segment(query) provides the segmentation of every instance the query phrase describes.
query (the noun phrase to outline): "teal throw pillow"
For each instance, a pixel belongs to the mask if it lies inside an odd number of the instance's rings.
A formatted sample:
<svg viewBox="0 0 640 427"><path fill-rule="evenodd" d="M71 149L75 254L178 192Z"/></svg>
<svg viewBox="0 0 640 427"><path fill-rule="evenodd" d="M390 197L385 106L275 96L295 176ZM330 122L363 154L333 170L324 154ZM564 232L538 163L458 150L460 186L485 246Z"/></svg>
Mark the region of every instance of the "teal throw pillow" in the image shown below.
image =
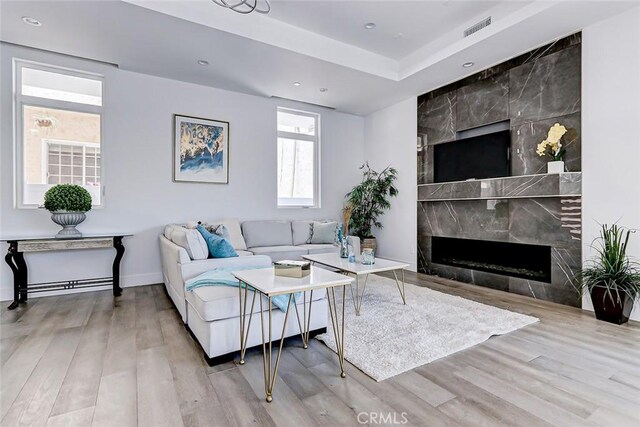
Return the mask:
<svg viewBox="0 0 640 427"><path fill-rule="evenodd" d="M201 234L207 244L209 252L211 257L216 258L224 258L237 257L238 255L232 245L226 240L222 237L216 234L208 232L202 225L198 225L197 229Z"/></svg>

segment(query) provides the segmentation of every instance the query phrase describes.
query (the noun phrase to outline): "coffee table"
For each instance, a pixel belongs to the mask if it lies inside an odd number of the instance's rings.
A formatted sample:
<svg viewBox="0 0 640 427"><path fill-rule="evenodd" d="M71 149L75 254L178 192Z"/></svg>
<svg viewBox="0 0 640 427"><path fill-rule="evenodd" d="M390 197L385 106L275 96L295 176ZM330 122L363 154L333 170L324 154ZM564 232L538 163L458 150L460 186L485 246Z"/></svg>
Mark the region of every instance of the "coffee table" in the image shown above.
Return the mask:
<svg viewBox="0 0 640 427"><path fill-rule="evenodd" d="M323 254L302 255L302 258L308 260L313 264L317 264L338 270L345 275L353 275L355 278L355 296L352 283L351 288L351 293L354 304L356 315L359 317L369 274L384 272L389 271L393 272L396 284L400 293L403 302L406 306L405 288L404 269L411 265L389 260L375 257L375 264L369 265L364 265L359 261L349 263L347 258L341 258L338 253L325 253ZM360 292L360 277L364 275L364 283ZM397 271L401 271L401 283L398 279Z"/></svg>
<svg viewBox="0 0 640 427"><path fill-rule="evenodd" d="M239 290L240 308L240 364L243 365L256 295L260 293L260 312L263 354L263 362L266 402L272 402L279 364L285 336L286 327L294 293L303 292L303 320L301 324L297 303L293 303L296 313L304 348L308 348L309 333L313 295L314 290L326 289L328 303L342 379L346 377L344 366L344 336L345 292L346 286L352 283L353 279L340 274L312 266L310 274L302 278L276 276L272 268L237 271L231 272L240 282ZM272 298L279 295L289 295L279 346L274 366L272 368ZM335 293L335 287L342 287L342 309L341 322L338 318L338 310ZM263 303L263 296L267 299L268 311L268 341L265 337L265 325ZM251 305L247 320L247 303L249 290L254 290ZM306 292L310 292L308 314L307 318Z"/></svg>

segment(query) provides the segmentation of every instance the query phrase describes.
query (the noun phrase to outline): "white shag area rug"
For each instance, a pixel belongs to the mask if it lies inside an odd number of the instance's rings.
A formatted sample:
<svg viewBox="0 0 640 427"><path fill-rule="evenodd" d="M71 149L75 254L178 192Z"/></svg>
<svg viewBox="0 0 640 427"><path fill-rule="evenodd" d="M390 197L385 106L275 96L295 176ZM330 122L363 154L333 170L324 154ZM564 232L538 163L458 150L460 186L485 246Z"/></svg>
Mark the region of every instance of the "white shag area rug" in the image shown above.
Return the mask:
<svg viewBox="0 0 640 427"><path fill-rule="evenodd" d="M356 316L350 290L346 288L345 339L345 358L375 380L380 381L481 343L494 335L505 334L536 322L537 318L509 311L429 289L409 284L404 287L408 303L404 306L394 280L374 275L369 276L360 316ZM334 351L336 350L331 321L329 317L327 333L315 336ZM338 288L335 295L338 299ZM339 300L338 308L342 307Z"/></svg>

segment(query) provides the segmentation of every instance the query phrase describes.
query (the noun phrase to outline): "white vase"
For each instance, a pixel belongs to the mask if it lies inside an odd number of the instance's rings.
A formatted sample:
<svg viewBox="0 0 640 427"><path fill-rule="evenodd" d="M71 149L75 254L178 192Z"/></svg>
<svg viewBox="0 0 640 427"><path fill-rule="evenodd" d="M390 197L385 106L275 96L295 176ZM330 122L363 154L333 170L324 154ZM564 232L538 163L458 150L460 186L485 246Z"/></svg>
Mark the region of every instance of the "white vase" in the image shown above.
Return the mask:
<svg viewBox="0 0 640 427"><path fill-rule="evenodd" d="M547 163L547 173L552 174L561 173L565 172L564 165L564 161L552 161Z"/></svg>

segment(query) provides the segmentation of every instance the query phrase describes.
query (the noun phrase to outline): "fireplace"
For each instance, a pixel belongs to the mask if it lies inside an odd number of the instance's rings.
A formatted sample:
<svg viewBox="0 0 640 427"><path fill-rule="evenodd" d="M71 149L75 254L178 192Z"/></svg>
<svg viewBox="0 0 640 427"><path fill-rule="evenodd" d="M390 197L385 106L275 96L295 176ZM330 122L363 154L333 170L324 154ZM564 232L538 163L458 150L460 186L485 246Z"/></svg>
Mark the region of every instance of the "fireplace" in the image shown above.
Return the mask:
<svg viewBox="0 0 640 427"><path fill-rule="evenodd" d="M457 267L488 272L498 274L549 283L551 282L551 247L547 246L513 243L441 237L433 236L431 262Z"/></svg>

